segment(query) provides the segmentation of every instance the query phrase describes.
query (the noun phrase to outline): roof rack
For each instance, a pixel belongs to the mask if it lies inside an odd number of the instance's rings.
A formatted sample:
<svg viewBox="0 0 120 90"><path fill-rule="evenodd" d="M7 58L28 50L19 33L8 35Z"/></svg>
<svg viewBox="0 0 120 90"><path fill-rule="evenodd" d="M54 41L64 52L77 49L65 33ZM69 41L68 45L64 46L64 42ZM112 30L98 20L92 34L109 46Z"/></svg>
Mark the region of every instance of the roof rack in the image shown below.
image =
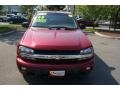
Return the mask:
<svg viewBox="0 0 120 90"><path fill-rule="evenodd" d="M37 14L42 13L62 13L69 14L73 14L71 12L63 11L37 11L36 15Z"/></svg>

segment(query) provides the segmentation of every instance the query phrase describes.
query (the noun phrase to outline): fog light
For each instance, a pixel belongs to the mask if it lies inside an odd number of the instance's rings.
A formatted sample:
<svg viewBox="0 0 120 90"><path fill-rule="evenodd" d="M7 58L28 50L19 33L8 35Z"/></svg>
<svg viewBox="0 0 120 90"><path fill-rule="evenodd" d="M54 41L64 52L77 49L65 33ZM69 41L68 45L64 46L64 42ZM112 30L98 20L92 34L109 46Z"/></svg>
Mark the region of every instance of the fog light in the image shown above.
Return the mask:
<svg viewBox="0 0 120 90"><path fill-rule="evenodd" d="M27 70L27 68L25 67L21 67L22 70Z"/></svg>
<svg viewBox="0 0 120 90"><path fill-rule="evenodd" d="M90 70L92 68L90 67L86 67L86 70Z"/></svg>

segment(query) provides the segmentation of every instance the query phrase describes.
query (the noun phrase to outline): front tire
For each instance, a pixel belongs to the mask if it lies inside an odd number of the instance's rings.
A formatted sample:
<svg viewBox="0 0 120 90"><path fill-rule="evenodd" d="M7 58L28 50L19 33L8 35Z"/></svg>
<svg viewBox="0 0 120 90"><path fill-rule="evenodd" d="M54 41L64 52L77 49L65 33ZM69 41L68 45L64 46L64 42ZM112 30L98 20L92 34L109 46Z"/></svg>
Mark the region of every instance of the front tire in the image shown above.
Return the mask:
<svg viewBox="0 0 120 90"><path fill-rule="evenodd" d="M3 22L3 19L0 19L0 22Z"/></svg>

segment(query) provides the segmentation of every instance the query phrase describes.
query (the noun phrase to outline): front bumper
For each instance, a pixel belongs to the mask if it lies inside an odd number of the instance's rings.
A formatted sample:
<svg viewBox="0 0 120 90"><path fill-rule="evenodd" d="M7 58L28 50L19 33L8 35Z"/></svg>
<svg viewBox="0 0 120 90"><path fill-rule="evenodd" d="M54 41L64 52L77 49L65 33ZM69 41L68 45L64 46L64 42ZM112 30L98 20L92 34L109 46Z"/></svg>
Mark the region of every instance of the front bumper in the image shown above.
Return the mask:
<svg viewBox="0 0 120 90"><path fill-rule="evenodd" d="M94 59L93 58L85 60L82 60L85 62L78 61L80 62L72 63L56 63L58 64L54 63L36 63L38 62L35 63L29 62L18 57L17 58L17 64L18 68L22 73L26 71L37 72L47 72L48 74L48 71L53 70L65 70L67 72L71 71L74 72L84 72L89 71L93 68L94 64Z"/></svg>

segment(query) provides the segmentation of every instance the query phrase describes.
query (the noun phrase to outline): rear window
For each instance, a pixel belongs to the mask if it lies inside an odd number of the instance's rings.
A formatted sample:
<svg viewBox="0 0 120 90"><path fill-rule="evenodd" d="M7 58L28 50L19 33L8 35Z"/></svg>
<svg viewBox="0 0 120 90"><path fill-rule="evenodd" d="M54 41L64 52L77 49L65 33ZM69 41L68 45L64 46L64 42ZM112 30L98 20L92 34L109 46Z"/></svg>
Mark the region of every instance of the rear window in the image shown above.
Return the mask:
<svg viewBox="0 0 120 90"><path fill-rule="evenodd" d="M73 28L77 28L77 25L75 21L72 16L67 14L61 13L41 13L41 14L36 16L33 20L32 25L34 27L64 27Z"/></svg>

